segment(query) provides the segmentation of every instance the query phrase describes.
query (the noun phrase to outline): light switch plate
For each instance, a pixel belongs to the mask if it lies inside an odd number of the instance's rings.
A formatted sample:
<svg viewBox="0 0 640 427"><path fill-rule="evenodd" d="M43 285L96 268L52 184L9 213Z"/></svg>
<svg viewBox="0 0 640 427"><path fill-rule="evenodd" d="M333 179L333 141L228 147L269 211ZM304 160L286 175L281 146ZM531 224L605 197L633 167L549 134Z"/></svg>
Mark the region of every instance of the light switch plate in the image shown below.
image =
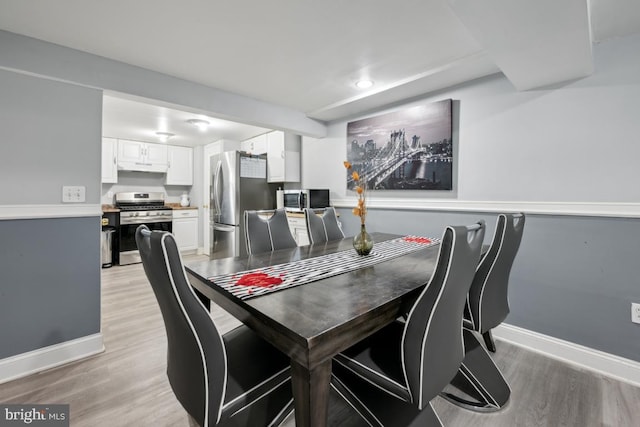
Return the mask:
<svg viewBox="0 0 640 427"><path fill-rule="evenodd" d="M640 324L640 304L638 303L632 303L632 322Z"/></svg>
<svg viewBox="0 0 640 427"><path fill-rule="evenodd" d="M86 186L62 186L62 203L80 203L85 202L85 196Z"/></svg>

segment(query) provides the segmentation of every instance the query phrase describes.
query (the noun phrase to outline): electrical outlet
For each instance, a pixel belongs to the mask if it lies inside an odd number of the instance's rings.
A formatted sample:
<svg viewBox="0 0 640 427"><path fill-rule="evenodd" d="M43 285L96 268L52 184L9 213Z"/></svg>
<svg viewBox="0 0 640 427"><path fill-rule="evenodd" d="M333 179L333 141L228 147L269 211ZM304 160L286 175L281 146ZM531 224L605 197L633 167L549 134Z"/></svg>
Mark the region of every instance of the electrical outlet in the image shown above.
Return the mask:
<svg viewBox="0 0 640 427"><path fill-rule="evenodd" d="M62 186L62 203L80 203L85 202L85 193L86 189L85 186Z"/></svg>
<svg viewBox="0 0 640 427"><path fill-rule="evenodd" d="M631 306L631 319L633 323L637 323L640 324L640 303L632 303Z"/></svg>

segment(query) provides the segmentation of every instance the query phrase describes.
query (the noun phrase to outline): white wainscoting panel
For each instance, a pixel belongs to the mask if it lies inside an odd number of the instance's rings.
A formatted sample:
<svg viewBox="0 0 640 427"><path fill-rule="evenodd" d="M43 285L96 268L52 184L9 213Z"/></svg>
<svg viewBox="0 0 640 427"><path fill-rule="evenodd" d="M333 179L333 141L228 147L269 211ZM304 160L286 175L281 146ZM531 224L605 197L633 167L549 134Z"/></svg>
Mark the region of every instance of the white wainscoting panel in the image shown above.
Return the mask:
<svg viewBox="0 0 640 427"><path fill-rule="evenodd" d="M37 205L0 205L0 220L34 219L57 218L85 217L102 215L102 206L99 204L57 204Z"/></svg>

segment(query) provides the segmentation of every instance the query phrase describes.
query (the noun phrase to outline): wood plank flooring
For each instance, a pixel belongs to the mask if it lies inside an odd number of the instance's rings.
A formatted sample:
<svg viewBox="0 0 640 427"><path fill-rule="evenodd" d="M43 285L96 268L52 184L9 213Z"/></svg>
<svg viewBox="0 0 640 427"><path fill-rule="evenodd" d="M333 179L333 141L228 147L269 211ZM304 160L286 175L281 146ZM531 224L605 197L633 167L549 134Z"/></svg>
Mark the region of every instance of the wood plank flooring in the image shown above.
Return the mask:
<svg viewBox="0 0 640 427"><path fill-rule="evenodd" d="M0 403L69 403L71 412L71 425L75 427L126 426L190 426L189 418L173 395L166 377L166 339L160 311L140 264L126 266L118 266L102 270L102 328L106 351L96 356L0 385ZM457 407L439 397L433 400L434 407L445 426L503 427L528 426L632 427L640 425L640 388L556 361L498 340L495 359L512 389L511 400L503 410L495 413L475 413ZM362 426L367 425L336 396L331 396L330 426ZM214 305L211 316L223 332L236 326L238 321ZM195 255L185 257L185 262L203 259ZM296 426L292 416L284 423L288 427Z"/></svg>

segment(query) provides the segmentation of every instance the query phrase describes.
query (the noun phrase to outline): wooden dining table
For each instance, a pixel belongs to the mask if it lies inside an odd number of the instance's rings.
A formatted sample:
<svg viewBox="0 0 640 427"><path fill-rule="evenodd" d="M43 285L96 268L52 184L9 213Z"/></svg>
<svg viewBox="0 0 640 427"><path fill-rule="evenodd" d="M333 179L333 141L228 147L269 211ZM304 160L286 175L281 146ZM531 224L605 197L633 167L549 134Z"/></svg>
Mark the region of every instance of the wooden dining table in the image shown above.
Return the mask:
<svg viewBox="0 0 640 427"><path fill-rule="evenodd" d="M423 287L429 280L434 269L439 249L438 243L395 258L298 286L291 287L248 299L241 299L211 281L212 277L277 265L352 249L352 237L340 240L247 256L188 263L185 267L192 285L206 302L212 301L258 333L263 338L290 357L296 426L327 426L332 359L338 353L373 333L408 311ZM400 237L392 234L371 233L376 243Z"/></svg>

